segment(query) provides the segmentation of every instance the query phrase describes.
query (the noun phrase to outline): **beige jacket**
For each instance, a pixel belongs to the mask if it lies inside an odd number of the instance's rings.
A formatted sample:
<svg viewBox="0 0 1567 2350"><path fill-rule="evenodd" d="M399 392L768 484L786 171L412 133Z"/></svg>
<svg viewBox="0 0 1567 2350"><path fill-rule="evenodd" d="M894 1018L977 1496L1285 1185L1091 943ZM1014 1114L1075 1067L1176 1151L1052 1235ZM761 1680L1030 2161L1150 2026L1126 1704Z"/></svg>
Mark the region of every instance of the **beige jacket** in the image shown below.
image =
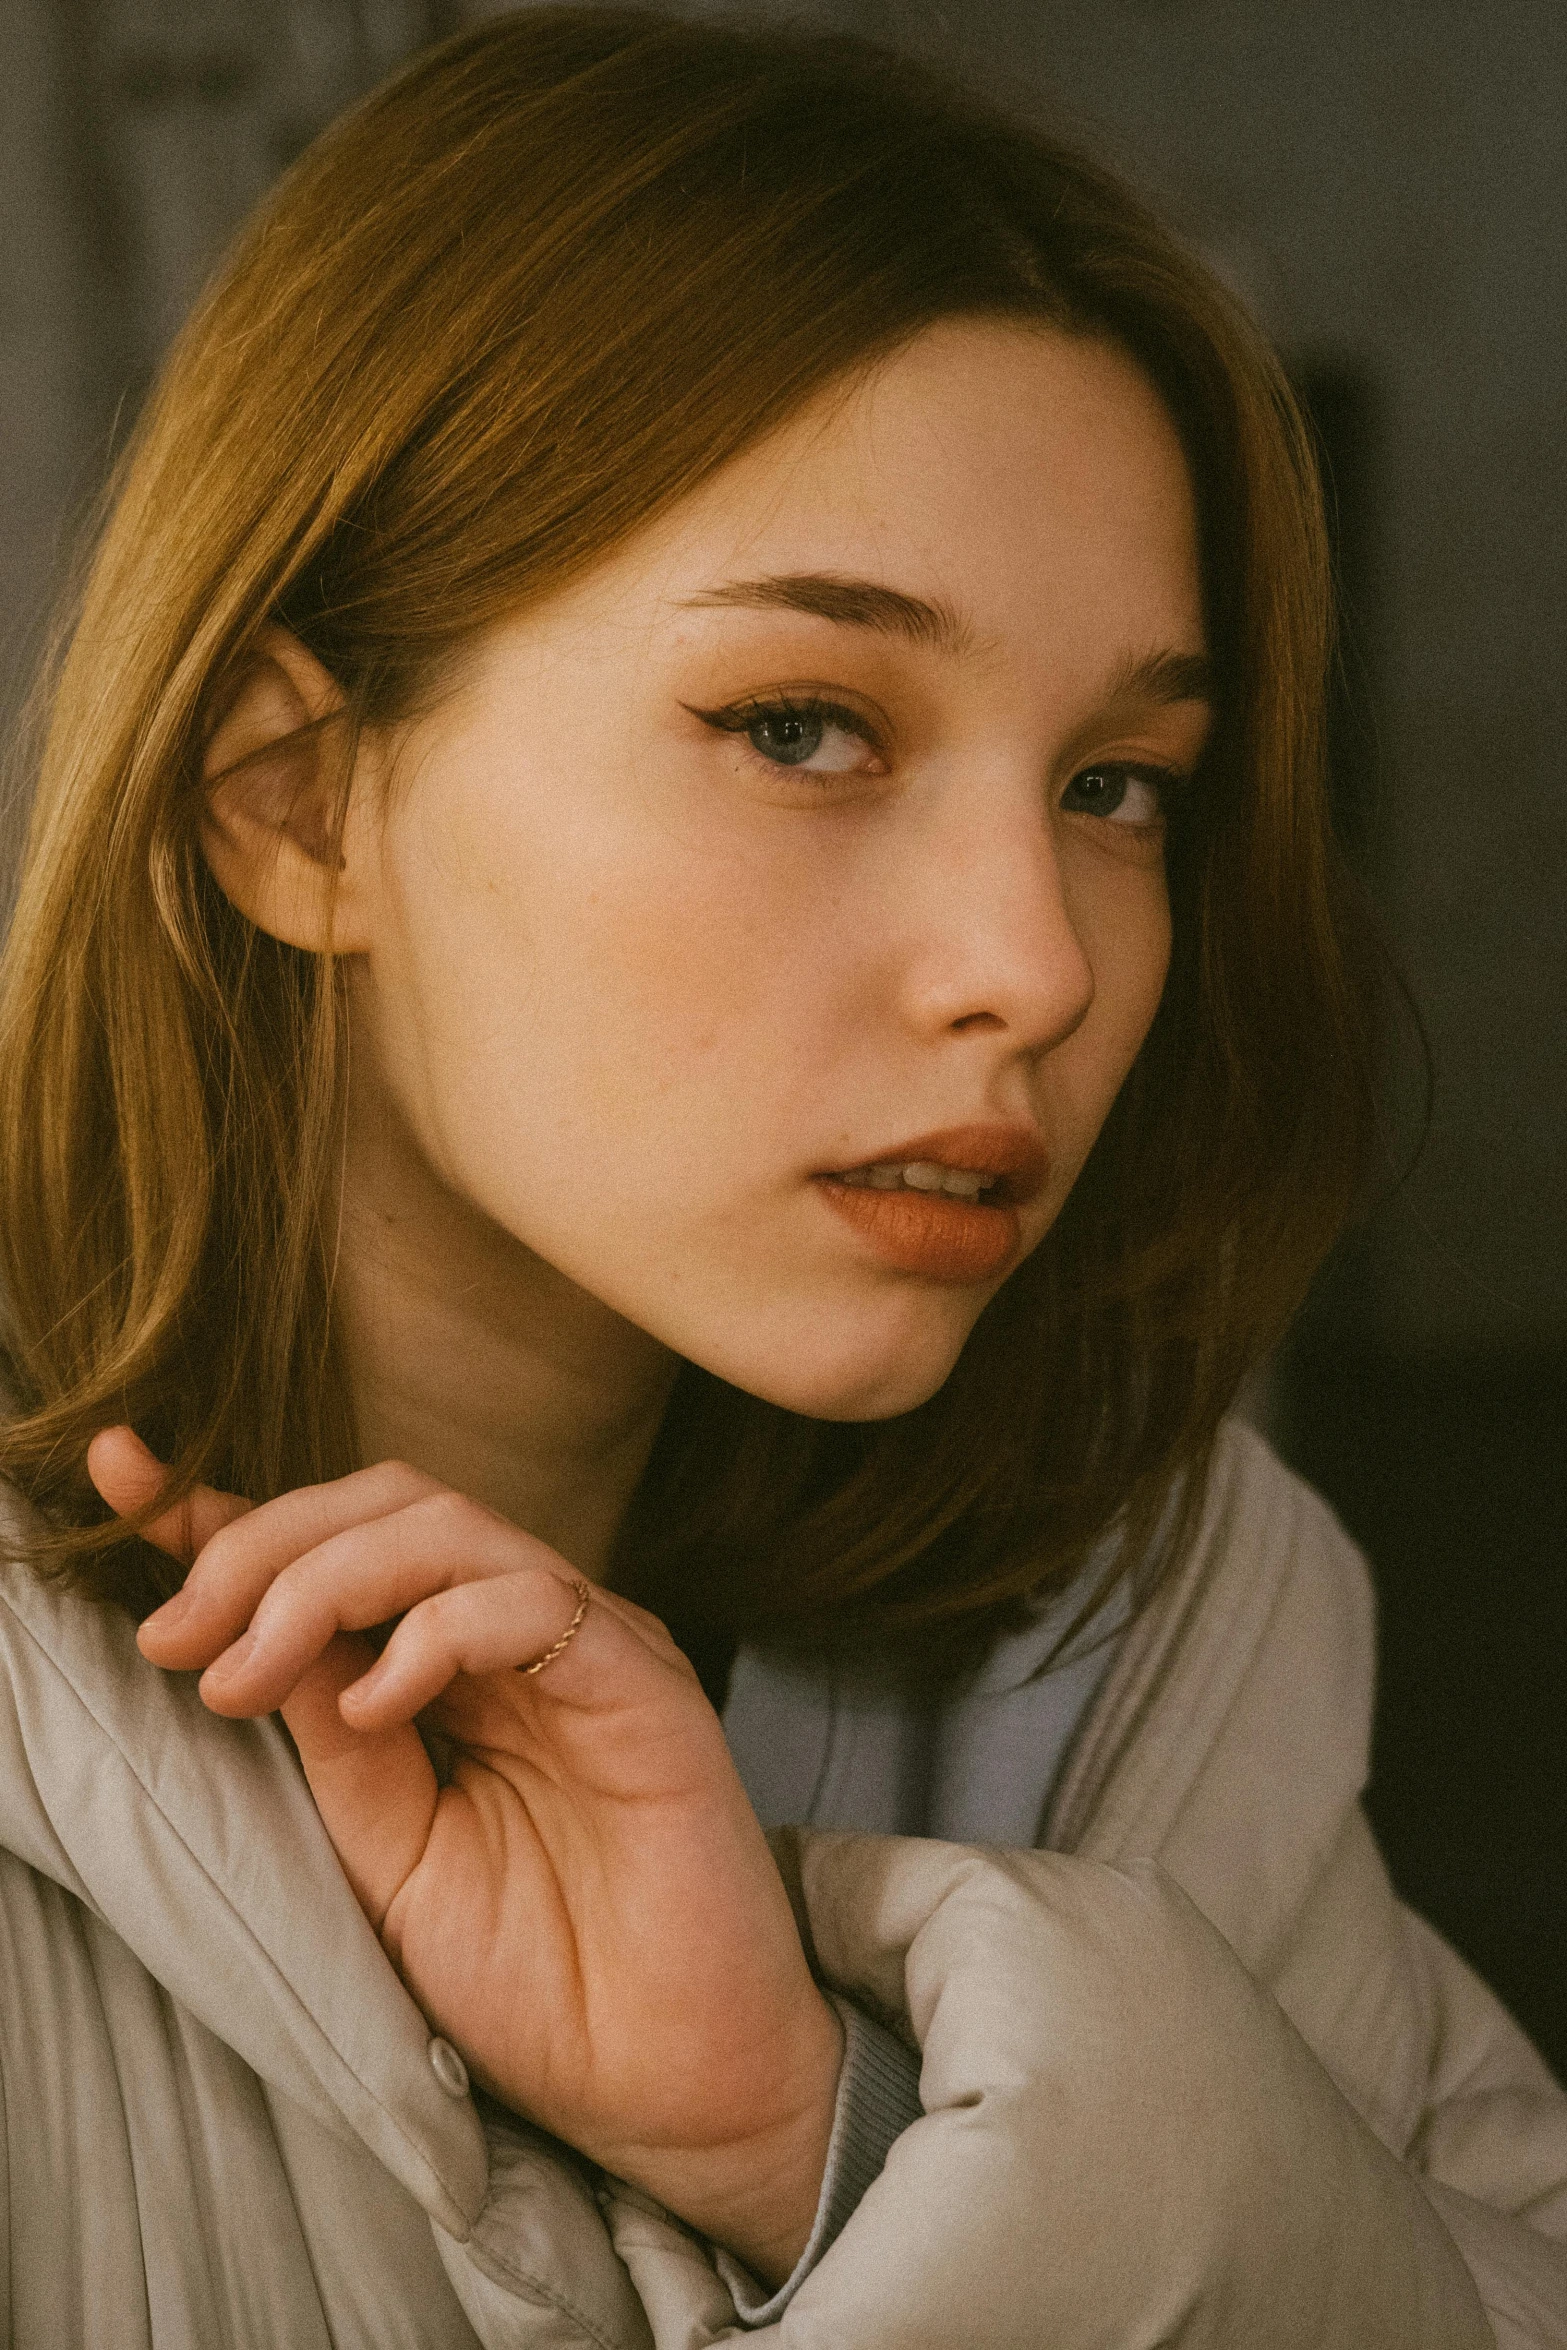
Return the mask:
<svg viewBox="0 0 1567 2350"><path fill-rule="evenodd" d="M1053 1805L1046 1853L784 1831L775 1842L822 1976L909 2028L923 2051L921 2118L781 2320L749 2338L802 2350L1478 2350L1567 2343L1567 2100L1507 2015L1437 1937L1397 1905L1356 1803L1366 1768L1373 1627L1364 1567L1327 1512L1241 1429L1226 1436L1201 1541L1185 1571L1128 1633ZM357 1910L281 1732L207 1716L190 1684L144 1666L125 1620L43 1588L16 1566L0 1579L0 2193L0 2300L17 2350L695 2350L742 2335L710 2252L667 2216L522 2125L482 2118Z"/></svg>

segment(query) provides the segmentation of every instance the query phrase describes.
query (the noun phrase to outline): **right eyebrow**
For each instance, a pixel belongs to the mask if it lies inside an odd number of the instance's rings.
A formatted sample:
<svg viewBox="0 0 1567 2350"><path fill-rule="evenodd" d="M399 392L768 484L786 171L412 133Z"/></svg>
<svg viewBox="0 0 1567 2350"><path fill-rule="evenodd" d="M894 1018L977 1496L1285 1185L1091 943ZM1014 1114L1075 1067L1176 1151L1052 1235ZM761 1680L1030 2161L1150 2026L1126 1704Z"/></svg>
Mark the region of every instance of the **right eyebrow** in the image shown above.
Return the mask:
<svg viewBox="0 0 1567 2350"><path fill-rule="evenodd" d="M726 582L684 601L684 608L740 608L796 611L837 624L899 636L959 658L975 649L976 635L969 618L944 599L927 599L879 582L830 574L780 574ZM1128 657L1112 678L1107 700L1141 699L1167 705L1192 702L1216 705L1215 667L1207 653L1166 649L1141 657Z"/></svg>
<svg viewBox="0 0 1567 2350"><path fill-rule="evenodd" d="M790 574L727 582L685 601L687 608L733 607L797 611L829 622L898 636L957 656L970 651L974 640L972 627L963 615L942 599L929 600L880 583L828 574Z"/></svg>

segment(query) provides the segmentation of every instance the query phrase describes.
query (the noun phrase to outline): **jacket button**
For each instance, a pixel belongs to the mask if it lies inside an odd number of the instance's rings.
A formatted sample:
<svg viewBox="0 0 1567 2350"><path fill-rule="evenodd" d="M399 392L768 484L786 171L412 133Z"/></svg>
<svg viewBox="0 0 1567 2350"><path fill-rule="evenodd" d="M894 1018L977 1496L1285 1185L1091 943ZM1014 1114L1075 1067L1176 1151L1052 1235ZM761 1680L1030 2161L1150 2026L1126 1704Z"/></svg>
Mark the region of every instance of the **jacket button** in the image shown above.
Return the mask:
<svg viewBox="0 0 1567 2350"><path fill-rule="evenodd" d="M427 2050L431 2067L442 2089L453 2098L463 2098L469 2094L470 2085L468 2071L458 2051L447 2039L438 2036L431 2039Z"/></svg>

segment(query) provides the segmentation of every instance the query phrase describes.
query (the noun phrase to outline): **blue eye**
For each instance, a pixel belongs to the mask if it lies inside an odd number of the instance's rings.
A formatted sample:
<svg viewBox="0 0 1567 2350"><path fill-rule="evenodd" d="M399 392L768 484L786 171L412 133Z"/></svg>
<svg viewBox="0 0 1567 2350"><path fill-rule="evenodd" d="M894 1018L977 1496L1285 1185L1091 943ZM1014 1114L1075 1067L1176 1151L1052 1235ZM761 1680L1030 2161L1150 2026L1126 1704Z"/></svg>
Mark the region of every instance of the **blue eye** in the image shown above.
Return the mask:
<svg viewBox="0 0 1567 2350"><path fill-rule="evenodd" d="M813 757L820 748L826 728L824 716L816 711L786 708L758 712L746 730L747 740L760 755L786 766L798 765Z"/></svg>
<svg viewBox="0 0 1567 2350"><path fill-rule="evenodd" d="M853 710L827 700L804 698L769 702L753 701L714 711L692 709L692 713L717 731L742 736L760 758L775 767L806 770L820 777L846 776L852 773L883 772L868 723Z"/></svg>
<svg viewBox="0 0 1567 2350"><path fill-rule="evenodd" d="M1161 769L1109 762L1082 770L1068 783L1060 804L1064 810L1140 826L1156 823L1164 813L1166 796L1175 779Z"/></svg>

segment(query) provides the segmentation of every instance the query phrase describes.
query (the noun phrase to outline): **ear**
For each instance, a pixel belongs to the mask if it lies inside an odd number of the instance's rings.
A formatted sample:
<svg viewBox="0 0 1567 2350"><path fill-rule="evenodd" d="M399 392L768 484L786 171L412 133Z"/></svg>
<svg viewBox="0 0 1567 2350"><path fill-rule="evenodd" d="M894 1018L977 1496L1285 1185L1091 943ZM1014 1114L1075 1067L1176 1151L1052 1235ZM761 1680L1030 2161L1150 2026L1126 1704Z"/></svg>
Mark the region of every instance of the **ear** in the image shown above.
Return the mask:
<svg viewBox="0 0 1567 2350"><path fill-rule="evenodd" d="M200 838L209 866L226 896L257 927L288 944L346 955L368 946L361 856L349 853L361 836L352 795L342 851L335 851L330 836L331 799L341 777L331 730L319 724L344 708L344 696L326 670L289 631L271 624L262 631L211 715L203 753L204 807Z"/></svg>

